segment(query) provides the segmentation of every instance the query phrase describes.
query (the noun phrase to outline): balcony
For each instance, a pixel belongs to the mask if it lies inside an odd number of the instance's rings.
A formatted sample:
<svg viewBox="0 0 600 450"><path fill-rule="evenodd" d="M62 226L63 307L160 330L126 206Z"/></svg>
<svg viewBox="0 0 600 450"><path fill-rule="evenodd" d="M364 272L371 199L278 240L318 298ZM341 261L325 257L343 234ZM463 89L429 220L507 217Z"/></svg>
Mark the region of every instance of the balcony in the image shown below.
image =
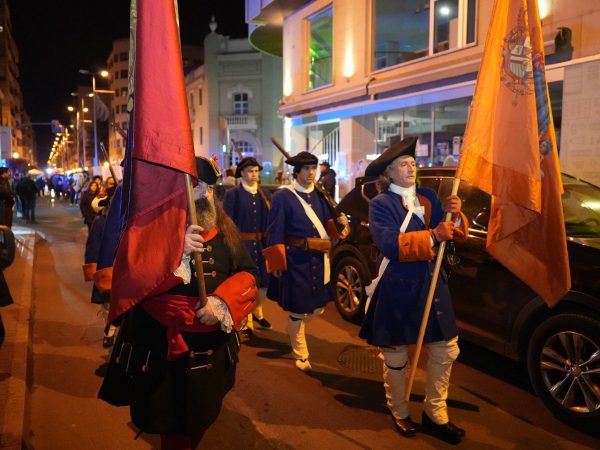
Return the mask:
<svg viewBox="0 0 600 450"><path fill-rule="evenodd" d="M239 114L237 115L227 115L222 117L225 121L229 130L257 130L257 117L254 115L247 115Z"/></svg>

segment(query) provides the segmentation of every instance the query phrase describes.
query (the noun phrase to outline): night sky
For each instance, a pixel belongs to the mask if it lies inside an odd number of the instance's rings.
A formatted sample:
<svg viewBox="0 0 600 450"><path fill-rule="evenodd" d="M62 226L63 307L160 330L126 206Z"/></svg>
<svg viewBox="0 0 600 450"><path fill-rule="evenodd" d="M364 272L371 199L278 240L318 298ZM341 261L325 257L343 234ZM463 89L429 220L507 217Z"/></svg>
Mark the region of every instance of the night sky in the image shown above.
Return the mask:
<svg viewBox="0 0 600 450"><path fill-rule="evenodd" d="M78 74L79 69L98 70L104 68L114 39L129 36L129 0L105 0L101 1L73 0L34 2L22 0L8 0L12 18L13 33L20 55L20 83L24 98L25 108L33 122L48 122L53 119L59 119L63 124L68 123L67 105L71 104L71 92L75 91L78 85L91 85L91 76ZM209 31L210 16L214 15L218 24L217 32L235 38L245 37L248 33L245 21L244 0L179 0L180 25L183 44L201 45L204 37ZM53 138L49 126L35 127L38 153L38 165L45 166ZM99 82L98 88L108 88Z"/></svg>

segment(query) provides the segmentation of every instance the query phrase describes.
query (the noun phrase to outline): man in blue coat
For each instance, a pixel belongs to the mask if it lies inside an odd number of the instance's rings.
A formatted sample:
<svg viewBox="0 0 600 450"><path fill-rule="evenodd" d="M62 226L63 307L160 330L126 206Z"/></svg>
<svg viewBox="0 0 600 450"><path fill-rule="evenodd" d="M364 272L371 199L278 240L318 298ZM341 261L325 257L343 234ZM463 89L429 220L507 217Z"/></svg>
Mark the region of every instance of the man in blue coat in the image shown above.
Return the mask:
<svg viewBox="0 0 600 450"><path fill-rule="evenodd" d="M259 184L259 172L263 169L254 157L246 157L241 160L236 169L235 178L241 178L241 184L226 191L223 202L224 210L237 226L241 233L242 239L260 272L260 292L256 308L248 317L247 330L251 335L255 321L262 327L267 329L271 328L270 322L264 317L262 305L266 298L266 289L268 285L268 276L262 251L265 245L268 212L270 208L270 192L261 188Z"/></svg>
<svg viewBox="0 0 600 450"><path fill-rule="evenodd" d="M289 314L288 331L297 368L308 372L311 368L305 334L305 324L323 312L326 304L332 300L334 295L330 280L329 250L333 239L344 238L348 233L348 223L345 214L334 217L322 195L315 187L318 158L304 151L286 160L287 164L293 166L294 184L283 186L273 195L267 230L267 247L264 251L267 270L272 276L269 284L268 297L276 301ZM342 232L338 232L334 220L339 222L344 228Z"/></svg>
<svg viewBox="0 0 600 450"><path fill-rule="evenodd" d="M408 360L408 345L416 343L433 270L434 249L441 242L466 237L468 223L466 217L460 213L461 202L459 196L448 196L443 209L434 191L416 186L415 138L407 138L395 146L389 148L366 168L365 176L379 176L379 186L381 193L372 200L369 206L369 222L371 237L383 257L379 267L379 276L369 288L372 295L359 336L382 350L384 384L388 406L393 416L397 428L404 437L413 437L416 433L416 428L410 417L408 402L404 400ZM457 330L446 275L442 273L438 282L424 340L428 350L426 393L422 417L424 431L450 443L459 443L466 432L449 421L446 402L452 364L459 354ZM452 222L443 221L444 211L452 213Z"/></svg>

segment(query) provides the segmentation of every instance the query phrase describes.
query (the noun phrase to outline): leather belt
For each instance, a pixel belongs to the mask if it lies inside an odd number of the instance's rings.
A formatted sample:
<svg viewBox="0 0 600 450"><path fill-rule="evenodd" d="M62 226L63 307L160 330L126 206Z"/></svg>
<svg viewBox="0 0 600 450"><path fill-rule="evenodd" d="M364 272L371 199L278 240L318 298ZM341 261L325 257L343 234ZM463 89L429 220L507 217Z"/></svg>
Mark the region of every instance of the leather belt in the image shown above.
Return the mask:
<svg viewBox="0 0 600 450"><path fill-rule="evenodd" d="M265 239L265 234L264 232L246 233L242 232L240 237L244 240L261 241Z"/></svg>
<svg viewBox="0 0 600 450"><path fill-rule="evenodd" d="M285 244L294 247L301 248L307 251L322 253L328 253L331 248L331 241L327 239L315 238L304 238L292 236L287 236L285 239Z"/></svg>

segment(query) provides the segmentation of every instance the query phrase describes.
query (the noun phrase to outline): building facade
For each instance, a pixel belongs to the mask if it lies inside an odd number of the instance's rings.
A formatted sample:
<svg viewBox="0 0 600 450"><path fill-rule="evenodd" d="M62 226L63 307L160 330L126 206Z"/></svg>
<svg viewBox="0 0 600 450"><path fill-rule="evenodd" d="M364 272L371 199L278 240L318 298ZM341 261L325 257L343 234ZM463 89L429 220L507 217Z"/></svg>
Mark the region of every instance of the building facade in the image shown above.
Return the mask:
<svg viewBox="0 0 600 450"><path fill-rule="evenodd" d="M204 39L204 64L186 74L186 88L195 149L197 154L209 157L217 156L221 167L228 168L240 160L242 156L254 156L264 167L262 174L264 181L272 181L276 173L276 168L281 162L281 157L271 144L271 137L281 138L283 131L283 120L278 117L277 111L281 94L282 72L281 59L266 55L253 49L247 39L231 39L217 33L217 22L210 23L210 32ZM237 151L232 145L232 140L236 143Z"/></svg>
<svg viewBox="0 0 600 450"><path fill-rule="evenodd" d="M246 19L249 24L251 43L268 53L278 52L272 41L279 38L283 64L283 89L280 113L285 116L285 143L294 152L308 150L331 162L337 173L341 195L353 187L355 177L363 175L367 164L387 147L408 135L418 136L417 160L420 166L440 165L459 157L468 113L492 12L493 0L316 0L312 1L246 0ZM546 54L546 67L563 171L600 184L600 151L596 150L600 137L600 129L592 118L600 114L600 32L595 25L600 18L600 3L593 0L582 0L578 2L539 0Z"/></svg>
<svg viewBox="0 0 600 450"><path fill-rule="evenodd" d="M0 165L7 165L7 159L14 159L21 160L20 166L36 165L36 155L35 136L30 119L24 108L23 98L19 82L19 53L12 32L12 25L10 13L6 0L0 0L0 125L2 138L0 148Z"/></svg>

